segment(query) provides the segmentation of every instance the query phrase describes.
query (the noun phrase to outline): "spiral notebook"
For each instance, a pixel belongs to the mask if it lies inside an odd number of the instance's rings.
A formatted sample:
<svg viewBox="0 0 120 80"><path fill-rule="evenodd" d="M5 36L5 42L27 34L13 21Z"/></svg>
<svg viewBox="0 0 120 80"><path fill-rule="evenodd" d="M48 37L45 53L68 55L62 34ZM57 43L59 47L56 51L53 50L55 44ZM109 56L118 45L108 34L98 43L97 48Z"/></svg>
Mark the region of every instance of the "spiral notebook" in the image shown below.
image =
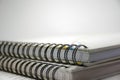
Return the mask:
<svg viewBox="0 0 120 80"><path fill-rule="evenodd" d="M81 65L85 65L89 66L90 65L99 63L110 60L117 59L115 58L120 58L120 46L119 44L115 45L108 46L104 47L104 46L100 48L96 48L92 49L87 46L88 45L82 44L78 44L80 45L74 44L64 44L42 43L25 42L19 42L5 41L1 41L0 44L0 51L1 55L3 55L17 58L21 58L25 59L24 58L44 61L60 63L68 64Z"/></svg>

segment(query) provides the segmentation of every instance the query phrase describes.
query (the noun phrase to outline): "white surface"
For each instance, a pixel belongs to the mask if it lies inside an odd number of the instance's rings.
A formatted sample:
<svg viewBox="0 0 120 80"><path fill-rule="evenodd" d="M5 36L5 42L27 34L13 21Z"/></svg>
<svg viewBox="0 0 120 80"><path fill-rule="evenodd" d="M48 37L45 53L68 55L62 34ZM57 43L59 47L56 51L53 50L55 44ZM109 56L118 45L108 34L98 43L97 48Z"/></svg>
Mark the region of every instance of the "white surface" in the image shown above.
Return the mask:
<svg viewBox="0 0 120 80"><path fill-rule="evenodd" d="M27 39L17 40L19 41L32 42L47 43L58 43L62 44L60 43L67 44L83 44L87 46L88 46L89 49L93 49L107 47L116 45L120 45L120 34L108 34L110 35L104 34L100 34L102 35L80 35L72 36L68 37L70 36L66 36L52 37L40 38L38 38L34 39L36 38L32 39Z"/></svg>
<svg viewBox="0 0 120 80"><path fill-rule="evenodd" d="M34 80L36 79L27 78L23 76L18 75L5 72L1 71L0 72L0 80Z"/></svg>

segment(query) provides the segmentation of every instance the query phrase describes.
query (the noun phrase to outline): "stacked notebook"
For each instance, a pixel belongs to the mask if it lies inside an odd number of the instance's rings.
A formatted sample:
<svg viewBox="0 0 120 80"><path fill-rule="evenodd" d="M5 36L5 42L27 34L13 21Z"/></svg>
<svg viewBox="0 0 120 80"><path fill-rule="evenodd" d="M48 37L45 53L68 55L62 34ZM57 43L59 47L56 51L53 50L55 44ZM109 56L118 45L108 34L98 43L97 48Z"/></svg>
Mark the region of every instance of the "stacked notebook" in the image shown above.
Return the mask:
<svg viewBox="0 0 120 80"><path fill-rule="evenodd" d="M116 74L118 74L120 71L120 45L118 44L111 45L107 46L93 48L89 48L89 46L81 43L79 44L68 44L44 43L40 43L26 42L22 42L4 41L0 41L0 70L4 71L21 75L29 77L34 79L41 80L88 80L99 79Z"/></svg>

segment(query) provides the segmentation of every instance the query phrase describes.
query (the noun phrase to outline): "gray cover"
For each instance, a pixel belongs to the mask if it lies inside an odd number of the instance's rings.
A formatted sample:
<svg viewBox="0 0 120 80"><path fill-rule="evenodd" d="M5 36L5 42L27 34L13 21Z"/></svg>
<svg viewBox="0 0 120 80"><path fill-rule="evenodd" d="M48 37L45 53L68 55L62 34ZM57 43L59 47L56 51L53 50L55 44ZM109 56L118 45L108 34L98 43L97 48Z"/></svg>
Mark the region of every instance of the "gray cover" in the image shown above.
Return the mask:
<svg viewBox="0 0 120 80"><path fill-rule="evenodd" d="M37 64L42 63L44 63L44 65L39 66L39 67L37 70L36 65L32 66L32 65L37 62L33 61L25 60L18 59L17 61L15 58L1 57L0 64L0 69L2 70L11 72L16 73L22 75L24 75L24 71L25 72L28 74L24 76L26 76L31 77L36 79L36 75L34 78L34 75L35 71L34 73L35 68L36 68L38 73L37 76L38 79L42 79L40 78L47 80L45 79L49 80L88 80L100 79L113 75L118 74L120 70L120 60L116 60L101 64L93 65L95 66L86 67L78 66L66 65L53 63L45 62L38 61ZM50 66L52 66L53 65L57 65L49 70L51 71L48 74L47 72L48 68L50 68ZM29 63L26 68L27 69L24 69L25 67L26 62ZM55 73L53 71L54 71L56 67L61 67L57 69ZM18 63L19 67L19 68L14 66ZM48 78L46 75L46 74L50 75L49 76L49 79ZM51 74L52 74L54 73L54 79ZM31 75L30 70L33 71ZM41 76L42 73L42 78ZM17 68L17 72L16 70ZM19 61L20 60L20 63ZM15 64L12 64L13 63Z"/></svg>

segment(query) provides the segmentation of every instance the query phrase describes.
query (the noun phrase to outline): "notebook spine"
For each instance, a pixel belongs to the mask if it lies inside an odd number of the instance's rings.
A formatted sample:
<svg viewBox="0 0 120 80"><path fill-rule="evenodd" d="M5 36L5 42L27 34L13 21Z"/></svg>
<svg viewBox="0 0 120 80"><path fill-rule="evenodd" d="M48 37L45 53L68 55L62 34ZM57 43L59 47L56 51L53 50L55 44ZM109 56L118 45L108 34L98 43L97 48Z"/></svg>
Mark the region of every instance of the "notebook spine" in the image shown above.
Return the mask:
<svg viewBox="0 0 120 80"><path fill-rule="evenodd" d="M1 45L0 46L0 51L1 55L12 57L19 58L31 59L36 60L46 61L55 62L69 64L73 64L80 65L83 63L81 62L86 62L89 56L90 55L86 52L84 51L88 48L84 45L66 44L58 44L42 43L34 43L18 42L2 41Z"/></svg>
<svg viewBox="0 0 120 80"><path fill-rule="evenodd" d="M23 59L25 60L21 59L14 58L3 56L1 57L3 57L0 61L0 70L3 70L4 71L13 73L18 74L29 77L34 78L36 79L34 80L59 80L56 78L60 77L58 76L63 74L59 72L63 69L65 70L66 68L70 68L65 65L61 64L61 65L56 63L56 64L47 63L41 62L39 60L39 62ZM58 73L60 73L59 75L55 75Z"/></svg>

